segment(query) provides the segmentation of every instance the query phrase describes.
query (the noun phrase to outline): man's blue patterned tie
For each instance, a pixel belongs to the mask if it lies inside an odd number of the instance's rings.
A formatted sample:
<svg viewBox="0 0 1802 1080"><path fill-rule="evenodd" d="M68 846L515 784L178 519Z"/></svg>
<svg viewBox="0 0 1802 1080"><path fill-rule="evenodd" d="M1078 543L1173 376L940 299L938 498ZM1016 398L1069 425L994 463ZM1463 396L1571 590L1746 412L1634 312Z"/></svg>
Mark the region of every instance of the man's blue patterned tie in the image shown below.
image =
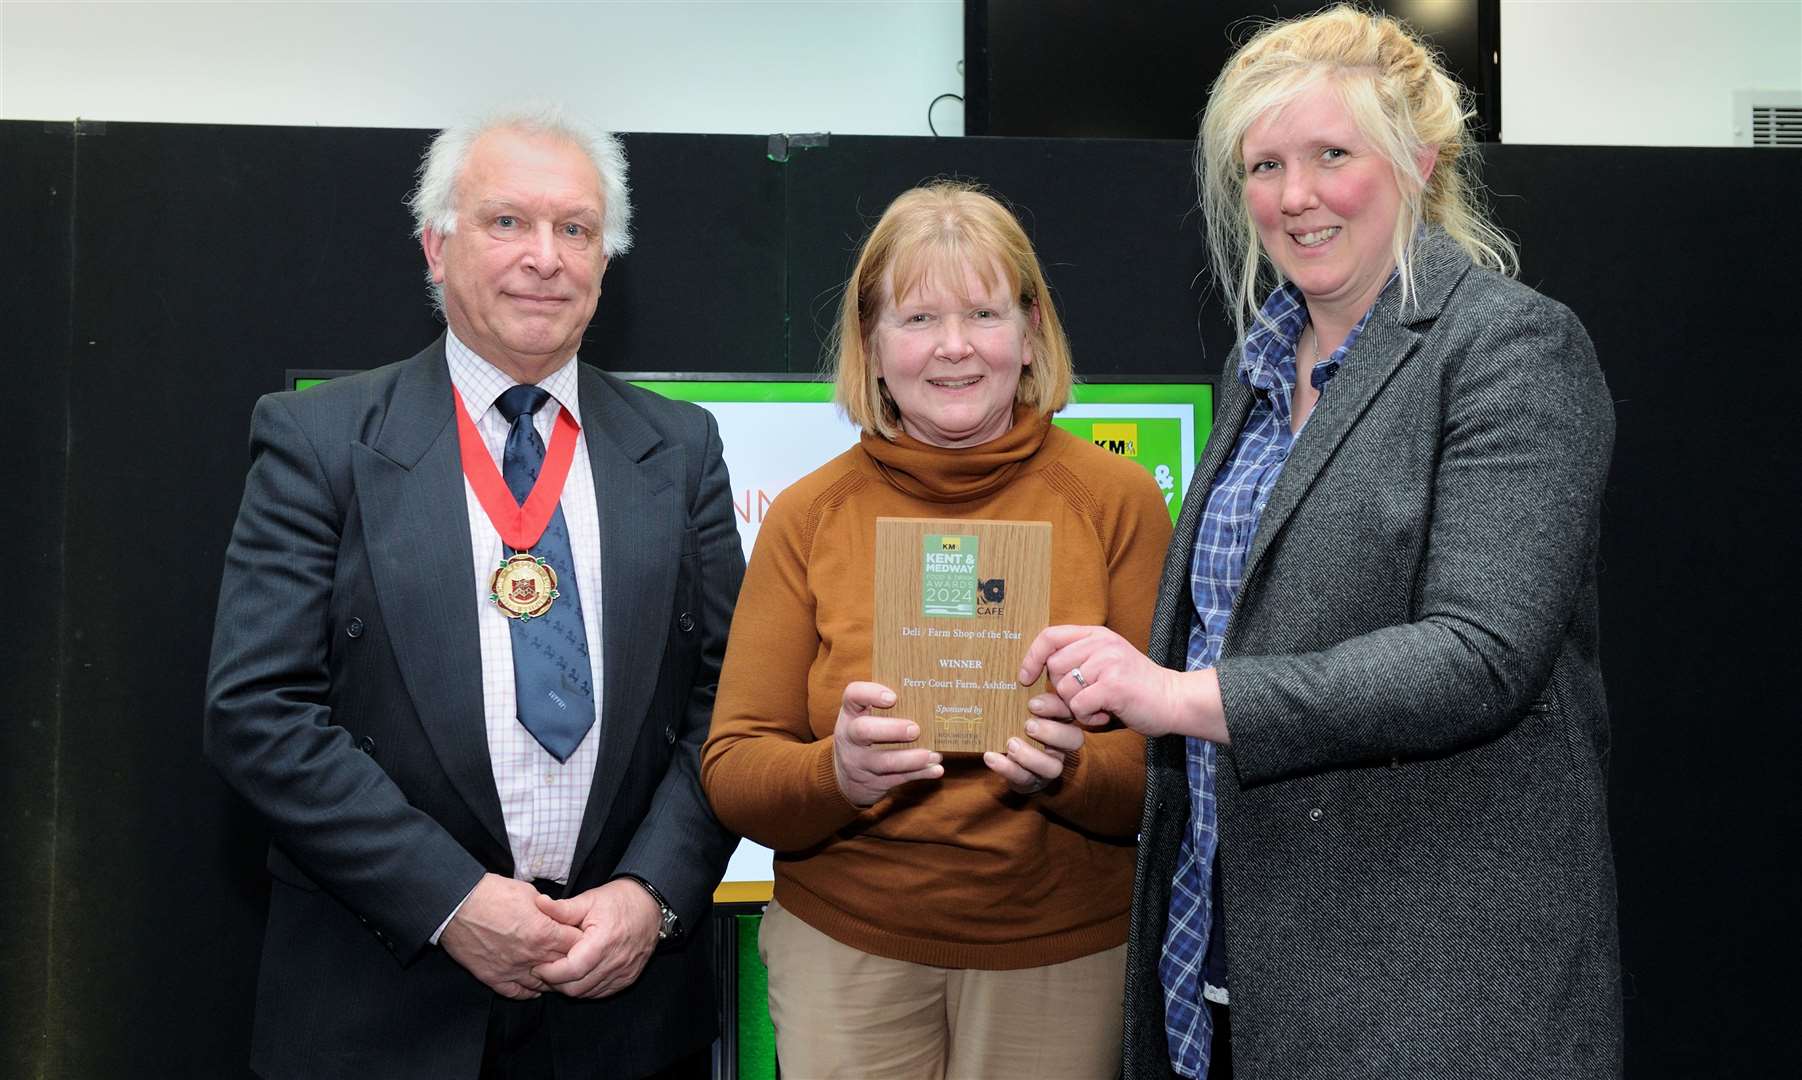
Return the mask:
<svg viewBox="0 0 1802 1080"><path fill-rule="evenodd" d="M519 720L540 744L561 763L575 751L595 717L592 671L583 623L581 603L565 517L560 503L532 552L555 571L559 596L546 614L527 620L511 619L511 635ZM533 416L551 396L539 386L519 384L506 390L495 405L511 427L505 446L502 474L517 503L524 504L544 464L545 447L533 424Z"/></svg>

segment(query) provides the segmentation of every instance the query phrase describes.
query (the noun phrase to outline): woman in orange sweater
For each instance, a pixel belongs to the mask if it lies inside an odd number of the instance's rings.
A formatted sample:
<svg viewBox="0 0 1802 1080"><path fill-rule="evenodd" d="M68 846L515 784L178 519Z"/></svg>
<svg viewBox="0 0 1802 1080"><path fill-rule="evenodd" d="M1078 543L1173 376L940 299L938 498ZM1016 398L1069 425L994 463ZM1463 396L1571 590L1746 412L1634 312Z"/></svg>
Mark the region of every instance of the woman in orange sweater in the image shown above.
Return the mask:
<svg viewBox="0 0 1802 1080"><path fill-rule="evenodd" d="M1071 387L1070 352L1034 251L1014 217L992 197L966 185L940 183L906 192L891 204L866 241L843 300L835 381L838 403L863 432L859 444L782 492L764 521L739 600L702 770L705 788L724 824L776 852L774 898L760 932L782 1072L794 1077L1111 1077L1118 1071L1124 948L1144 766L1142 739L1126 730L1085 734L1068 724L1036 718L1005 753L965 759L880 745L917 737L912 720L869 714L895 698L871 678L873 556L877 516L1038 520L1053 524L1051 622L1105 625L1143 646L1171 523L1161 494L1145 470L1050 425Z"/></svg>

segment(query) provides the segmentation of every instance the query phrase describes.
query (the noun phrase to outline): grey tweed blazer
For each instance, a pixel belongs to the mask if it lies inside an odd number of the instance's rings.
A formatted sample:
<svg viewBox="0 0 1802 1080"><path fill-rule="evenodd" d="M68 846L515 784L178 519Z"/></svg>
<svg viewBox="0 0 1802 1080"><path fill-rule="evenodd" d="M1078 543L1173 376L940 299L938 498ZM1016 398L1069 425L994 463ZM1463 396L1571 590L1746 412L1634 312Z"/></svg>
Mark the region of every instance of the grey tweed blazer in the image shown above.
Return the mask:
<svg viewBox="0 0 1802 1080"><path fill-rule="evenodd" d="M1611 402L1587 334L1568 308L1479 267L1437 230L1418 246L1417 301L1404 310L1392 283L1297 442L1260 521L1217 669L1232 744L1221 756L1218 799L1235 1075L1243 1080L1376 1077L1617 1077L1621 1051L1615 891L1604 789L1609 729L1598 662L1595 560L1599 507L1614 433ZM1129 1079L1170 1075L1157 964L1188 804L1182 738L1152 740L1129 945L1124 1071ZM1169 667L1185 664L1192 549L1207 490L1251 407L1233 354L1222 373L1216 428L1174 534L1155 615L1149 655Z"/></svg>

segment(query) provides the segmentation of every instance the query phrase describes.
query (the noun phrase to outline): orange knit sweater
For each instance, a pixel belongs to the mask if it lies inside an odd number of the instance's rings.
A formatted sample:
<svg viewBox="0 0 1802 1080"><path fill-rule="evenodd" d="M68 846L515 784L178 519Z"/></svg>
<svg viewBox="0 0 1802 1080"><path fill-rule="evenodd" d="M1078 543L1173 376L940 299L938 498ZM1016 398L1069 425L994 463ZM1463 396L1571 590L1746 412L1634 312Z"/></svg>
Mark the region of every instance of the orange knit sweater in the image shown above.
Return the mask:
<svg viewBox="0 0 1802 1080"><path fill-rule="evenodd" d="M1059 781L1036 796L1018 796L977 757L947 756L942 779L911 783L864 810L847 801L835 782L831 741L844 686L870 677L875 529L877 516L960 517L1050 521L1053 526L1051 622L1107 625L1143 648L1171 527L1163 497L1143 469L1057 429L1044 416L1017 415L1014 428L994 442L963 450L943 450L902 435L894 443L872 435L781 493L765 520L739 597L702 770L705 789L724 824L775 851L775 898L797 917L839 941L872 954L935 966L1000 970L1058 963L1116 946L1125 940L1136 834L1144 783L1143 742L1128 730L1090 733Z"/></svg>

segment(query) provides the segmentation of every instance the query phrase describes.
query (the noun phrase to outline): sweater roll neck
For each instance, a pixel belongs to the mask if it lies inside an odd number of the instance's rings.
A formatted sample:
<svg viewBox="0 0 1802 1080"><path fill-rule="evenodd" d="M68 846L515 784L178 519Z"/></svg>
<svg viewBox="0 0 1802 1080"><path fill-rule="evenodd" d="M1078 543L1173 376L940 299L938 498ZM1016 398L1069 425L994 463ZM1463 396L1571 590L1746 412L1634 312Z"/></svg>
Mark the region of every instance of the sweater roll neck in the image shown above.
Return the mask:
<svg viewBox="0 0 1802 1080"><path fill-rule="evenodd" d="M860 436L860 445L888 483L909 495L931 501L960 502L984 498L1006 487L1044 443L1050 424L1050 416L1015 405L1012 428L994 440L969 448L944 448L921 441L902 431L892 441L868 430Z"/></svg>

